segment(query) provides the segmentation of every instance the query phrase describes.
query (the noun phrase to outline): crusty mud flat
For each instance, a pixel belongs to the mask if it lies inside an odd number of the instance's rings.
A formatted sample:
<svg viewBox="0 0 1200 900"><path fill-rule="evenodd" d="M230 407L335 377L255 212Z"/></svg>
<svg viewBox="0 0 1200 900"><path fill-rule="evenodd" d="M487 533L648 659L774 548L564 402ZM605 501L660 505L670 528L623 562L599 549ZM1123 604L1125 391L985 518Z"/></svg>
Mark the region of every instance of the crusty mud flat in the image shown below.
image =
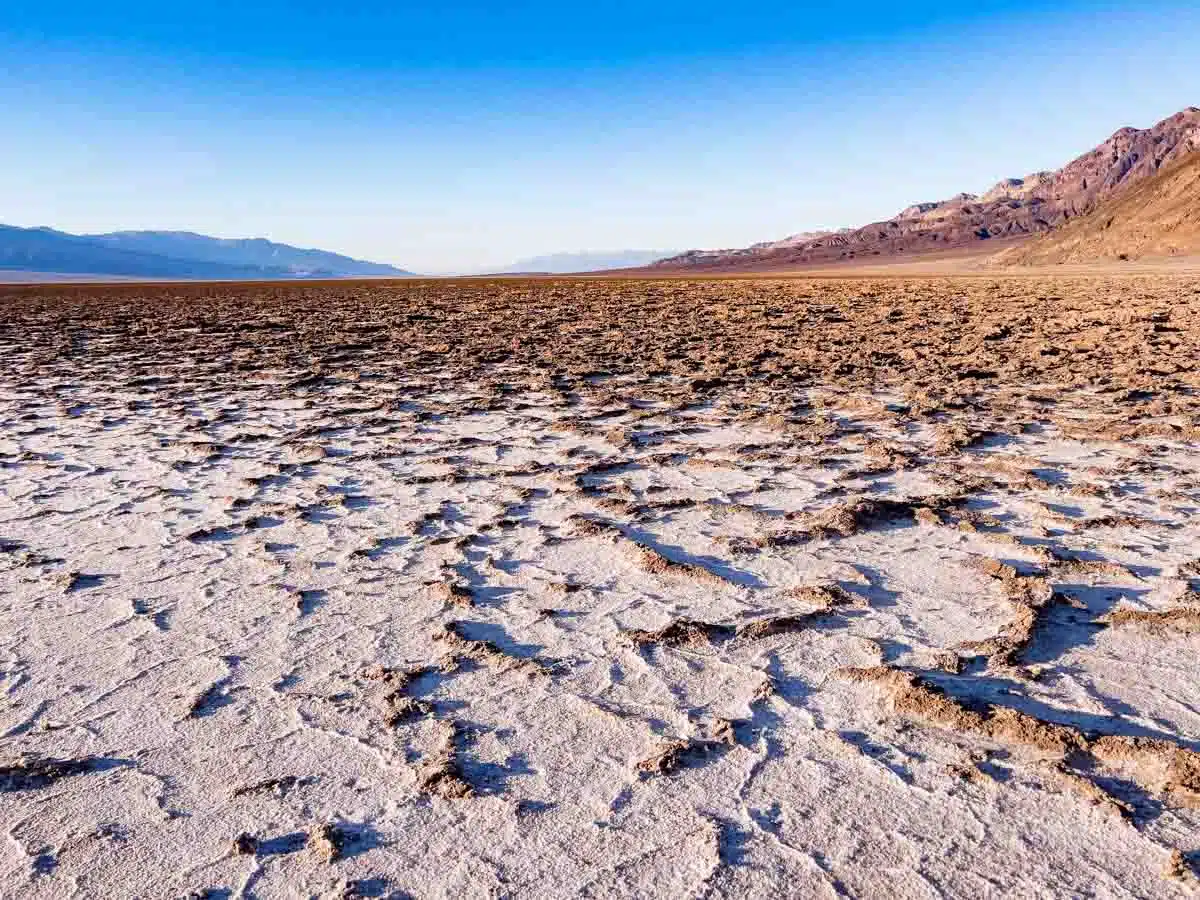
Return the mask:
<svg viewBox="0 0 1200 900"><path fill-rule="evenodd" d="M577 280L0 288L0 892L11 897L1191 897L1197 887L1200 843L1200 279L1151 277L653 281Z"/></svg>

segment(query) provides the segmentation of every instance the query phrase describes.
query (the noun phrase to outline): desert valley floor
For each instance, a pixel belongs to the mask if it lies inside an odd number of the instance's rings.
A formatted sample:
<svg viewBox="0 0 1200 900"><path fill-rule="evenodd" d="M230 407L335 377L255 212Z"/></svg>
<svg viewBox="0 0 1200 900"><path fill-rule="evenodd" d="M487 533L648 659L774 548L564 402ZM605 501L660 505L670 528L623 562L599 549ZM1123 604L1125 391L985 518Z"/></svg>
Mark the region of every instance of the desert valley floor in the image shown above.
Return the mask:
<svg viewBox="0 0 1200 900"><path fill-rule="evenodd" d="M7 897L1188 897L1196 890L1200 844L1200 278L1142 275L852 279L432 281L242 285L0 287L0 892Z"/></svg>

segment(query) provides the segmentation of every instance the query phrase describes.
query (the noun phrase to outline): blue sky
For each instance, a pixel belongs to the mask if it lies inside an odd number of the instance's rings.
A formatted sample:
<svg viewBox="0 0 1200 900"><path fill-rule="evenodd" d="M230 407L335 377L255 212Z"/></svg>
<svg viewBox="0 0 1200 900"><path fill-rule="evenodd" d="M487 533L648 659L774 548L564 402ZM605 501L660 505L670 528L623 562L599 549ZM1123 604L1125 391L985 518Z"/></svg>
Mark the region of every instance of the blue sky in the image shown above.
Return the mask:
<svg viewBox="0 0 1200 900"><path fill-rule="evenodd" d="M127 228L183 228L226 236L258 236L341 251L429 272L495 267L520 257L559 251L737 246L813 228L859 224L885 217L913 202L986 188L1002 177L1058 166L1128 124L1144 127L1200 99L1200 5L1193 3L1012 0L759 4L676 0L576 5L557 3L211 2L199 4L9 0L0 27L0 222L86 232Z"/></svg>

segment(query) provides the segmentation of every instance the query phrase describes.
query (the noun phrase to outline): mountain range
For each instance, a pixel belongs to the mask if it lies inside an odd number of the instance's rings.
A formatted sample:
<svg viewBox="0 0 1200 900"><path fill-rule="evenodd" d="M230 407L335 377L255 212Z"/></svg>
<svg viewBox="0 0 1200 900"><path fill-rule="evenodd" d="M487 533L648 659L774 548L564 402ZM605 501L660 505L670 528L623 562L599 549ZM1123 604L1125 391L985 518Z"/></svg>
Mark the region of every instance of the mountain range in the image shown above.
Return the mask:
<svg viewBox="0 0 1200 900"><path fill-rule="evenodd" d="M715 271L766 270L865 260L883 262L943 251L984 249L986 241L1018 242L1043 232L1052 232L1091 214L1100 207L1200 151L1200 108L1190 107L1147 129L1122 128L1101 144L1057 170L1037 172L1024 177L1004 179L983 194L962 193L943 201L915 203L890 219L857 228L797 235L740 249L695 250L656 262L651 268L662 270ZM1200 207L1200 195L1183 193L1178 198L1184 209ZM1200 252L1200 244L1189 251L1176 241L1176 252Z"/></svg>
<svg viewBox="0 0 1200 900"><path fill-rule="evenodd" d="M40 273L139 278L184 279L265 279L316 277L402 277L413 273L388 265L368 262L325 251L299 248L262 239L225 239L179 231L124 231L105 234L75 235L47 228L22 228L0 224L0 270Z"/></svg>
<svg viewBox="0 0 1200 900"><path fill-rule="evenodd" d="M856 228L804 232L738 249L673 251L628 250L599 253L560 253L523 259L490 274L551 273L625 270L661 273L771 271L859 262L885 263L944 254L980 254L1001 265L1031 265L1200 254L1200 108L1189 107L1147 129L1121 128L1103 143L1056 170L1004 179L982 194L961 193L943 201L914 203L889 219ZM0 225L0 275L8 273L162 279L269 279L325 277L405 277L413 272L317 249L305 249L261 239L222 239L183 231L131 231L76 235L50 229Z"/></svg>

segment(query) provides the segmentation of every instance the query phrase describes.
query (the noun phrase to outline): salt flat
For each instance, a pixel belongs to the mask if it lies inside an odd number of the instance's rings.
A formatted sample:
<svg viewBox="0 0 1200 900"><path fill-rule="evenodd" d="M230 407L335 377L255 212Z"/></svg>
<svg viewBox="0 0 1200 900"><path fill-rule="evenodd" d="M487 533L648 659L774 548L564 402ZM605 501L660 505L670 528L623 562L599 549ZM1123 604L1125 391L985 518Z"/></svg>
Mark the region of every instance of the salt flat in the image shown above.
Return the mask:
<svg viewBox="0 0 1200 900"><path fill-rule="evenodd" d="M483 281L329 285L40 287L0 293L0 620L3 687L0 868L6 897L332 896L1175 897L1194 891L1200 811L1200 518L1197 370L1200 282L1182 277L705 282Z"/></svg>

